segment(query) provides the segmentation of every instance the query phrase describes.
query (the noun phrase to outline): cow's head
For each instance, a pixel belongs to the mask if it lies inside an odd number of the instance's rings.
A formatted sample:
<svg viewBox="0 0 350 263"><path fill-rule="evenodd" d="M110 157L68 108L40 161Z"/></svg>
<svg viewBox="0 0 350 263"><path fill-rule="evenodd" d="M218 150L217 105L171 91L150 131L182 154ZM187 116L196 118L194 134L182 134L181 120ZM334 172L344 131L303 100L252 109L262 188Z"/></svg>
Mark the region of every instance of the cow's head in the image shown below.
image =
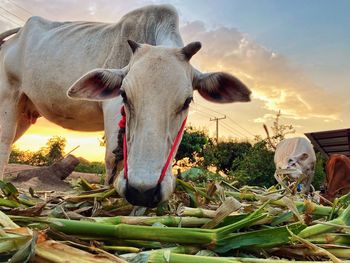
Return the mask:
<svg viewBox="0 0 350 263"><path fill-rule="evenodd" d="M301 154L294 156L290 156L290 157L286 159L286 162L284 166L280 168L283 170L289 171L287 175L288 175L288 177L294 180L298 180L304 173L306 169L305 161L308 159L309 155L306 153L301 153Z"/></svg>
<svg viewBox="0 0 350 263"><path fill-rule="evenodd" d="M160 202L168 199L175 187L175 178L172 174L171 164L167 169L164 179L158 184L159 178L176 136L184 120L188 116L189 106L193 99L193 93L196 89L201 96L210 101L219 103L242 102L250 101L250 91L243 83L233 76L224 72L207 73L203 74L194 69L189 62L191 58L202 47L198 41L181 48L170 48L137 43L129 40L129 44L133 53L128 66L122 69L96 69L86 74L69 89L68 94L70 98L93 100L104 100L122 96L125 106L127 125L126 130L128 173L127 181L122 174L116 178L114 184L119 194L125 197L131 204L143 206L154 207Z"/></svg>

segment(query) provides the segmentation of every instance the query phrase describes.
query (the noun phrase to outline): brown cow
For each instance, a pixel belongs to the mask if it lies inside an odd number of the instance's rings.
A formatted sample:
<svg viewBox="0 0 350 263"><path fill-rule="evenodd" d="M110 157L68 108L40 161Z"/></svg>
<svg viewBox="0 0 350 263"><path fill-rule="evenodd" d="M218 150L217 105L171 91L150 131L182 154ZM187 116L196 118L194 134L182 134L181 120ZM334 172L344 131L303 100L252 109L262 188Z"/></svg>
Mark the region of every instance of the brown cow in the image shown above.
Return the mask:
<svg viewBox="0 0 350 263"><path fill-rule="evenodd" d="M328 200L333 201L337 197L341 196L350 192L350 159L344 155L334 154L329 159L326 165L326 172L325 193L321 195Z"/></svg>

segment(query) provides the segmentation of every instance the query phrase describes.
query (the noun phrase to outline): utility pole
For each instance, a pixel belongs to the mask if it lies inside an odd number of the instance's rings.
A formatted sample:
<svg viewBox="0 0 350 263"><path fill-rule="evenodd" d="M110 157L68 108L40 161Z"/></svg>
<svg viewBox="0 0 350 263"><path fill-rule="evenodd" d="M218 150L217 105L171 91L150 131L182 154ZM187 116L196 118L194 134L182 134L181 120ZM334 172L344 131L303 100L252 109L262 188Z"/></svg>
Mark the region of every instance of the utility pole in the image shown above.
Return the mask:
<svg viewBox="0 0 350 263"><path fill-rule="evenodd" d="M217 118L219 117L210 118L210 121L216 121L216 143L218 143L219 133L219 128L218 124L219 120L226 119L226 115L223 116L225 117Z"/></svg>

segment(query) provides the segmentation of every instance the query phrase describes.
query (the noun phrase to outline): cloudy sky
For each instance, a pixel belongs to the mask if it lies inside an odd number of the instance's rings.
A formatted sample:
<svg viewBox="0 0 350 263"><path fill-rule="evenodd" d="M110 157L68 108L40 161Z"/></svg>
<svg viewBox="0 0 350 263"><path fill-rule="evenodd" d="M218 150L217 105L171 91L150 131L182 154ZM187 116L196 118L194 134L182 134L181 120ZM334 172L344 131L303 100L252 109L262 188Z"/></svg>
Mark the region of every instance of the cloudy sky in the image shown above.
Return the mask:
<svg viewBox="0 0 350 263"><path fill-rule="evenodd" d="M181 33L185 43L193 41L202 41L203 48L193 59L192 63L203 71L226 71L237 76L251 88L253 95L251 103L240 103L228 105L220 105L207 102L197 95L191 110L189 121L192 125L208 129L210 134L214 135L215 123L209 119L215 117L228 116L225 120L220 121L220 136L250 139L257 134L263 135L262 122L270 125L277 111L282 110L282 123L293 124L297 131L296 136L308 132L350 127L350 17L348 13L350 9L350 2L346 0L308 0L281 1L277 0L218 0L214 1L204 0L174 0L170 1L154 0L35 0L0 0L0 32L24 24L26 19L35 14L49 19L61 21L72 20L82 20L112 22L117 22L121 16L133 9L150 4L168 3L174 5L179 12ZM65 136L68 141L68 150L80 144L76 154L84 156L91 160L102 160L104 149L99 144L98 138L104 133L84 133L68 131L49 123L41 118L16 144L22 149L38 149L53 135Z"/></svg>

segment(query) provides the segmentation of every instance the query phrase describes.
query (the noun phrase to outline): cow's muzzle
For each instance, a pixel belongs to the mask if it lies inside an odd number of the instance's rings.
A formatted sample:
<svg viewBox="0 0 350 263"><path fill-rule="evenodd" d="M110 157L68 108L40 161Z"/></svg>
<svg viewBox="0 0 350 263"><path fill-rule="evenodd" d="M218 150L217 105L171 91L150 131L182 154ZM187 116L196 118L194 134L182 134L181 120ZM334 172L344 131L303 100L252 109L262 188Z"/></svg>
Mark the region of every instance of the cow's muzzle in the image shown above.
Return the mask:
<svg viewBox="0 0 350 263"><path fill-rule="evenodd" d="M125 196L126 200L131 204L137 206L141 206L148 207L152 208L157 206L160 202L162 200L161 193L161 184L158 183L155 187L142 192L128 184L128 181L126 185Z"/></svg>

